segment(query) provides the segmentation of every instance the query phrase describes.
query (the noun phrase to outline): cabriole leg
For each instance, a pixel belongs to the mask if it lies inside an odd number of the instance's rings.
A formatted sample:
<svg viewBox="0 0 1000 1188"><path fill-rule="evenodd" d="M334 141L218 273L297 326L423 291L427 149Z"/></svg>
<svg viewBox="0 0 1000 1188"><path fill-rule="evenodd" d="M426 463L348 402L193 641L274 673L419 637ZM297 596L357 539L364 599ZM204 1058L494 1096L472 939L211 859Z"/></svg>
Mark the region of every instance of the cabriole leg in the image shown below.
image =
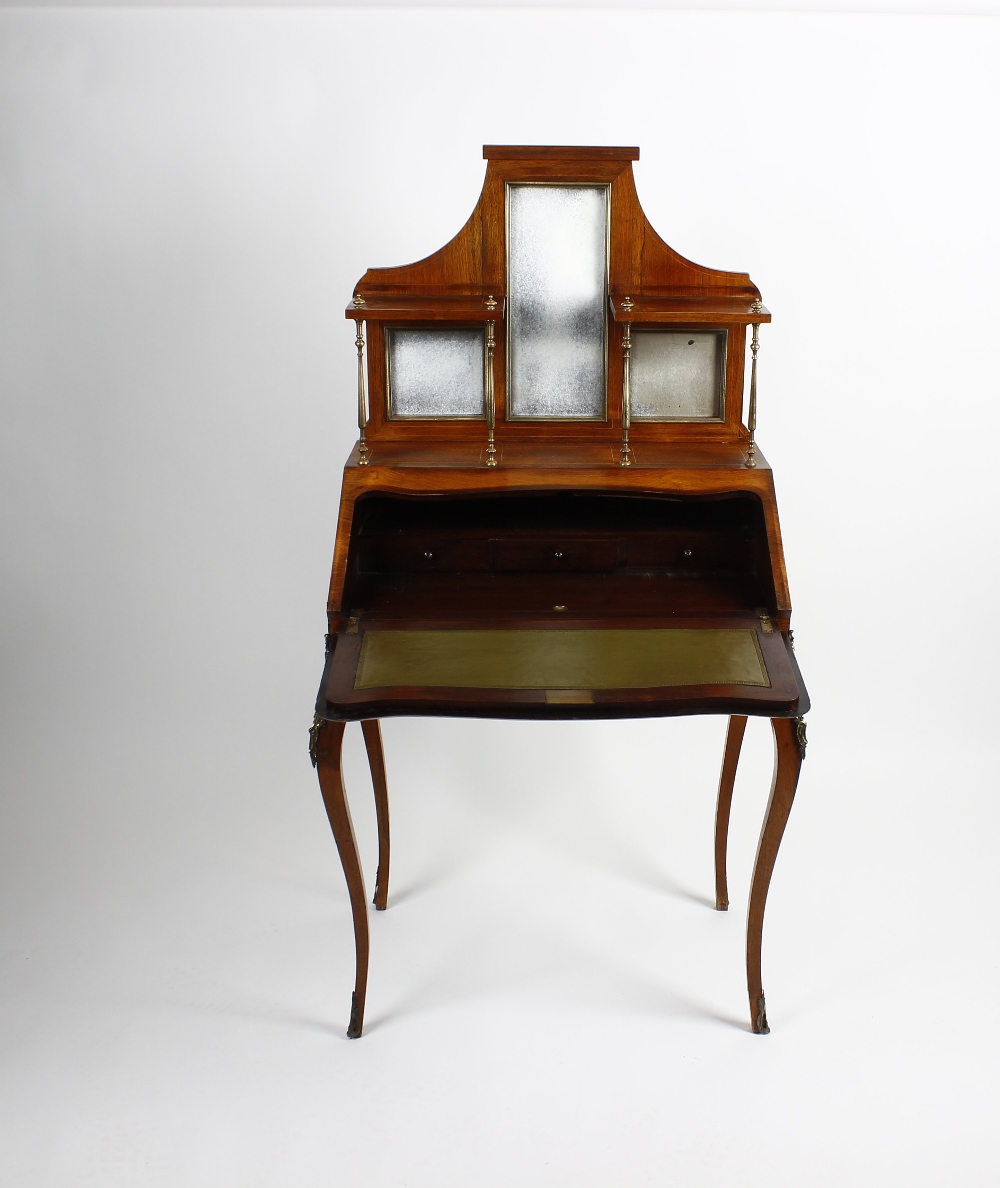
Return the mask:
<svg viewBox="0 0 1000 1188"><path fill-rule="evenodd" d="M351 1038L358 1038L362 1032L369 957L369 940L366 898L362 871L344 787L341 760L345 723L320 720L313 727L313 754L317 769L321 791L344 871L352 909L356 949L356 980L347 1035Z"/></svg>
<svg viewBox="0 0 1000 1188"><path fill-rule="evenodd" d="M805 726L802 719L771 719L775 742L775 762L771 793L758 846L750 895L747 929L747 975L752 1027L755 1034L769 1033L761 976L761 945L765 905L770 880L777 854L794 797L805 748Z"/></svg>
<svg viewBox="0 0 1000 1188"><path fill-rule="evenodd" d="M747 720L746 716L731 716L729 721L719 786L715 828L715 861L716 905L718 911L728 910L729 903L727 881L727 846L731 804L736 773Z"/></svg>
<svg viewBox="0 0 1000 1188"><path fill-rule="evenodd" d="M378 864L373 902L377 911L386 910L389 877L390 847L389 809L386 777L379 721L375 718L361 722L372 778L376 809L378 833Z"/></svg>

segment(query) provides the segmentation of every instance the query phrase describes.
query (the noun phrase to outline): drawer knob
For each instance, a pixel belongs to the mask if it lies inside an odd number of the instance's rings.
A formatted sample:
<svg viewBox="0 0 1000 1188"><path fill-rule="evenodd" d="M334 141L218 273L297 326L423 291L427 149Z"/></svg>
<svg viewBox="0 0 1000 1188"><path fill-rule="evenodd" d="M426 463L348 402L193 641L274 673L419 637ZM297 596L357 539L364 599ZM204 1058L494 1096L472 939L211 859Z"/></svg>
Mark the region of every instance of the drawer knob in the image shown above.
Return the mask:
<svg viewBox="0 0 1000 1188"><path fill-rule="evenodd" d="M563 556L563 552L561 551L556 551L554 554L555 558L562 558Z"/></svg>
<svg viewBox="0 0 1000 1188"><path fill-rule="evenodd" d="M434 555L433 552L428 550L423 553L424 558L429 560L433 558Z"/></svg>
<svg viewBox="0 0 1000 1188"><path fill-rule="evenodd" d="M685 549L683 552L684 557L691 557L692 555L692 550L690 549Z"/></svg>

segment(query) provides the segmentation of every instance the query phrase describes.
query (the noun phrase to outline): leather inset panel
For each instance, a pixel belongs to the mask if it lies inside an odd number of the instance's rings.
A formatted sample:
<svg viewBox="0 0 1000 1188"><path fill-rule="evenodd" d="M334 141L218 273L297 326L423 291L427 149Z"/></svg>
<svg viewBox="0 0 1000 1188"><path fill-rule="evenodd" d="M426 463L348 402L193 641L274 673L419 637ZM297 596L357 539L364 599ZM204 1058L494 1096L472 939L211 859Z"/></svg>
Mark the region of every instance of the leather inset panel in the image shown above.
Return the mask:
<svg viewBox="0 0 1000 1188"><path fill-rule="evenodd" d="M637 629L489 630L369 630L365 635L353 688L436 687L514 689L623 689L694 685L770 685L755 631L750 629Z"/></svg>

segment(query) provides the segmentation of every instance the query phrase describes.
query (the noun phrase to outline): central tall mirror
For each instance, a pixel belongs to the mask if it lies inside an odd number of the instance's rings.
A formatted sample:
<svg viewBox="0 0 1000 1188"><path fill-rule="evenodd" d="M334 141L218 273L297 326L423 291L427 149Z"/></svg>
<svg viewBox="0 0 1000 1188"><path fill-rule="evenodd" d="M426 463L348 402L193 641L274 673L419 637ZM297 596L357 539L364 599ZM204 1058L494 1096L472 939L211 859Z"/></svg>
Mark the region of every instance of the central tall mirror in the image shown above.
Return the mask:
<svg viewBox="0 0 1000 1188"><path fill-rule="evenodd" d="M608 285L609 187L603 185L507 184L508 412L509 419L542 419L605 420L607 416L606 360L607 356L606 300Z"/></svg>

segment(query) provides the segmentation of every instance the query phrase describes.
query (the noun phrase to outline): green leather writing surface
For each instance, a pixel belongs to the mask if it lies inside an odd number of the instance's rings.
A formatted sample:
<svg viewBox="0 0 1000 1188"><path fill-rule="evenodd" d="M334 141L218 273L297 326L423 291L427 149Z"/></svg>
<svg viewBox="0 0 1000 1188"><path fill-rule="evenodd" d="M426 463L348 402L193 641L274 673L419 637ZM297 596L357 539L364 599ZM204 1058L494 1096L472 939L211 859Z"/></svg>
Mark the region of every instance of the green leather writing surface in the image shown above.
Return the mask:
<svg viewBox="0 0 1000 1188"><path fill-rule="evenodd" d="M492 630L370 630L365 633L354 685L356 689L398 686L515 689L618 689L692 685L770 685L754 629L634 629Z"/></svg>

